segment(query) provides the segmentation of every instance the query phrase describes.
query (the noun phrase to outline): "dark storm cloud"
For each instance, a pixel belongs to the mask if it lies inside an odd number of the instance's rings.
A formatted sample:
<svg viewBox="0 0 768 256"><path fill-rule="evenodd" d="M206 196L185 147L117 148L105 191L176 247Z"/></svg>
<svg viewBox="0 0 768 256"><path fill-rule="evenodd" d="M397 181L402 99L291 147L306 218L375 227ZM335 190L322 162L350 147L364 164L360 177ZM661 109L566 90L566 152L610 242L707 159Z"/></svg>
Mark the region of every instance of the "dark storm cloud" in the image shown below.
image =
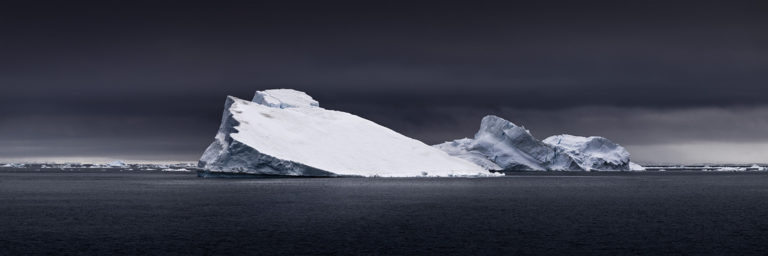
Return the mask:
<svg viewBox="0 0 768 256"><path fill-rule="evenodd" d="M367 108L357 113L361 115L432 144L455 138L472 137L479 127L481 117L490 114L497 115L527 128L539 139L558 134L569 134L587 136L604 136L624 145L644 145L681 143L694 141L744 143L751 142L768 143L768 106L753 107L735 106L723 108L719 107L702 107L678 109L668 109L612 107L581 107L555 110L543 109L491 108L458 106L460 107L438 107L418 110L409 108L401 108L384 112L378 112L379 108Z"/></svg>
<svg viewBox="0 0 768 256"><path fill-rule="evenodd" d="M625 147L631 152L633 161L644 164L717 163L766 163L768 158L768 112L768 106L759 106L701 107L668 109L637 107L608 107L604 106L557 109L531 109L454 106L421 109L409 108L396 108L382 113L381 108L367 107L358 107L359 114L410 136L431 144L459 138L472 137L479 127L480 120L484 115L493 114L509 120L530 130L536 138L541 139L554 135L565 134L606 137Z"/></svg>
<svg viewBox="0 0 768 256"><path fill-rule="evenodd" d="M249 99L255 90L285 87L307 91L326 107L358 114L430 143L472 135L483 114L495 113L531 128L535 134L577 133L602 135L626 144L647 147L671 143L741 143L765 141L758 125L747 122L759 118L768 102L768 18L766 4L760 1L619 1L445 2L396 3L296 1L262 2L207 2L110 1L45 3L20 1L6 5L0 12L0 125L1 157L25 155L96 155L110 157L171 155L193 161L213 136L219 121L224 97L229 94ZM724 116L736 120L731 127L719 127ZM75 143L79 146L64 150L57 148ZM642 118L670 115L665 120Z"/></svg>

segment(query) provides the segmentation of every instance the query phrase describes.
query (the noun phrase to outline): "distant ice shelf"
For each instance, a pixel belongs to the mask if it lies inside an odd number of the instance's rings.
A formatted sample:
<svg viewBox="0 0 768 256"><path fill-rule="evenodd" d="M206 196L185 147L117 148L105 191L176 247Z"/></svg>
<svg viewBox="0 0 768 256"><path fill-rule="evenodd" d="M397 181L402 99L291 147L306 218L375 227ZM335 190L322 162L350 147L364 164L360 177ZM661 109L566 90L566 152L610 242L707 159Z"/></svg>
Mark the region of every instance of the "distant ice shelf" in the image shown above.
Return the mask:
<svg viewBox="0 0 768 256"><path fill-rule="evenodd" d="M10 169L23 170L40 171L44 170L49 171L53 170L70 171L93 171L106 170L129 171L153 171L157 170L181 172L191 172L197 169L195 164L191 163L178 163L168 164L146 163L131 163L129 164L122 161L114 161L116 162L104 163L33 163L0 163L0 169Z"/></svg>
<svg viewBox="0 0 768 256"><path fill-rule="evenodd" d="M113 167L108 164L100 163L56 163L46 162L42 163L36 162L14 163L10 162L0 163L0 171L62 171L66 172L71 171L121 171L162 172L189 173L203 170L193 163L180 163L168 164L146 163L130 163L123 167ZM764 172L768 171L768 164L763 163L759 164L722 164L700 165L647 165L641 167L648 172L736 172L740 173L757 172ZM223 177L227 177L228 173L214 173L214 175L219 174ZM244 177L249 177L248 174L243 174ZM630 167L633 169L637 167Z"/></svg>

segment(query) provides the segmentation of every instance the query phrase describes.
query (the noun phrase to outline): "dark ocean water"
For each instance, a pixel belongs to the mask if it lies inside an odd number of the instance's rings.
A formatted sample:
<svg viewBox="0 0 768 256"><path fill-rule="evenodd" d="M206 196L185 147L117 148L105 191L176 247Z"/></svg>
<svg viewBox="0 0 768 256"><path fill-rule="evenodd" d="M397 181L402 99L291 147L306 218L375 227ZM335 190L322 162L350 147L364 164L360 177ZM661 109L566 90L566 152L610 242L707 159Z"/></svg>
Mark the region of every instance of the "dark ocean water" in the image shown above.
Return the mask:
<svg viewBox="0 0 768 256"><path fill-rule="evenodd" d="M0 172L0 255L50 254L55 255L444 255L628 255L686 254L691 255L765 255L768 251L768 175L761 173L725 173L523 174L501 178L418 178L396 179L370 178L258 179L200 179L191 174L103 172L89 173Z"/></svg>

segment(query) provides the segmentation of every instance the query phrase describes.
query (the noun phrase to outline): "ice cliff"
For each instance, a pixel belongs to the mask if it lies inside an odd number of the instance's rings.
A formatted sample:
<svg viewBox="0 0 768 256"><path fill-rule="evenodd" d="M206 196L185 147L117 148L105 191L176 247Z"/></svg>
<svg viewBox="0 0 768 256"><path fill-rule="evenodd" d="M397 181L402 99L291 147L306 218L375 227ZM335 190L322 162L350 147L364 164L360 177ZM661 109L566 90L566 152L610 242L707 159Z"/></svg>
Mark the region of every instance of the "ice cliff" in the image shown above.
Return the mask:
<svg viewBox="0 0 768 256"><path fill-rule="evenodd" d="M324 109L310 96L303 92L287 89L258 91L251 102L229 96L226 101L221 124L214 141L205 151L198 164L204 170L214 173L243 173L265 175L308 176L378 176L389 177L412 176L446 176L493 175L487 170L466 160L454 157L440 150L405 136L373 122L349 113Z"/></svg>
<svg viewBox="0 0 768 256"><path fill-rule="evenodd" d="M536 140L528 130L511 122L496 116L490 115L482 119L479 131L475 134L474 139L465 138L439 144L434 146L454 156L465 159L490 170L521 171L544 171L548 170L571 171L630 171L630 155L624 148L602 137L584 137L568 135L559 135L550 137L542 141Z"/></svg>

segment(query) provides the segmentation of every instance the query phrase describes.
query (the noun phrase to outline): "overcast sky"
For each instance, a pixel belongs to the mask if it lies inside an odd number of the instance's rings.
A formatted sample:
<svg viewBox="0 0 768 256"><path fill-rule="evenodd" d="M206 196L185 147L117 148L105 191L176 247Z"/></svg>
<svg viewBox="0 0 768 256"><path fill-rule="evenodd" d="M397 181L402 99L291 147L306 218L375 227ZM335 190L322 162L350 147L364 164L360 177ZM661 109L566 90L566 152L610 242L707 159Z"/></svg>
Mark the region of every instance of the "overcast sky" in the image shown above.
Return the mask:
<svg viewBox="0 0 768 256"><path fill-rule="evenodd" d="M513 2L449 1L392 3L307 1L239 2L212 1L205 3L142 1L60 1L49 3L34 1L12 1L0 9L0 161L40 159L63 160L196 161L216 134L226 94L249 99L257 89L292 88L309 92L323 107L354 113L430 144L474 135L484 114L495 114L526 127L539 139L555 134L602 135L628 148L634 160L643 163L768 163L768 4L764 1L560 1Z"/></svg>

